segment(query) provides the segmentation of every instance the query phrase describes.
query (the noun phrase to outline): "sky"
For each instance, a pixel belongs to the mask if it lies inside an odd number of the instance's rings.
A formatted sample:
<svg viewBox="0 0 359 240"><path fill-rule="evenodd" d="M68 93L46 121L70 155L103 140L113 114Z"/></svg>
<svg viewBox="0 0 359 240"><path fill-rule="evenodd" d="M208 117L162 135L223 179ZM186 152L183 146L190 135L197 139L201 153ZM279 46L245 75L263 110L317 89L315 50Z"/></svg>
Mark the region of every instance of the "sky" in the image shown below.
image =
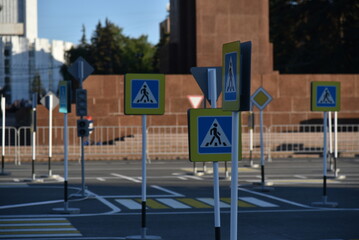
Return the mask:
<svg viewBox="0 0 359 240"><path fill-rule="evenodd" d="M147 35L149 43L157 44L159 40L159 23L163 21L168 14L166 9L170 0L38 0L38 37L54 40L62 40L78 44L82 35L82 25L85 25L87 40L89 41L94 30L99 21L104 22L106 18L119 27L123 29L123 35L137 38L141 35Z"/></svg>

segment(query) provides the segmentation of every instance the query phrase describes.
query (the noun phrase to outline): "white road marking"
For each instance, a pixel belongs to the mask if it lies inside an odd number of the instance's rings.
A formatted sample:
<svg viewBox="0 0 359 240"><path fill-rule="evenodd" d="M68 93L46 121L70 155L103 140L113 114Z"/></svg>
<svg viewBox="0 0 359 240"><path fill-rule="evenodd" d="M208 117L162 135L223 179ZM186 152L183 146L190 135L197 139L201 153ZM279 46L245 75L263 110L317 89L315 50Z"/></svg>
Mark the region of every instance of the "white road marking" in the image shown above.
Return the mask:
<svg viewBox="0 0 359 240"><path fill-rule="evenodd" d="M170 190L156 185L151 185L151 187L162 191L170 194L174 197L183 197L184 195Z"/></svg>
<svg viewBox="0 0 359 240"><path fill-rule="evenodd" d="M278 207L278 205L267 202L253 197L240 197L239 199L241 200L257 206L262 207Z"/></svg>
<svg viewBox="0 0 359 240"><path fill-rule="evenodd" d="M115 173L111 173L111 175L116 177L124 179L130 181L137 183L141 183L141 181L136 179L132 177L130 177L123 175Z"/></svg>
<svg viewBox="0 0 359 240"><path fill-rule="evenodd" d="M298 203L284 199L276 197L261 193L253 191L248 190L243 188L238 188L239 190L250 193L272 199L277 201L284 202L284 203L296 206L306 208L312 208L308 206L303 204Z"/></svg>
<svg viewBox="0 0 359 240"><path fill-rule="evenodd" d="M129 209L134 210L138 210L142 208L142 205L139 203L133 200L129 199L116 199L115 201L119 203Z"/></svg>
<svg viewBox="0 0 359 240"><path fill-rule="evenodd" d="M106 179L99 177L95 178L99 181L104 182L106 181Z"/></svg>
<svg viewBox="0 0 359 240"><path fill-rule="evenodd" d="M209 205L214 206L214 199L212 198L196 198L199 200ZM230 205L220 201L220 208L230 208Z"/></svg>
<svg viewBox="0 0 359 240"><path fill-rule="evenodd" d="M191 207L180 202L176 200L169 198L157 198L159 199L155 199L158 201L165 204L166 205L167 205L172 208L177 209L190 209Z"/></svg>

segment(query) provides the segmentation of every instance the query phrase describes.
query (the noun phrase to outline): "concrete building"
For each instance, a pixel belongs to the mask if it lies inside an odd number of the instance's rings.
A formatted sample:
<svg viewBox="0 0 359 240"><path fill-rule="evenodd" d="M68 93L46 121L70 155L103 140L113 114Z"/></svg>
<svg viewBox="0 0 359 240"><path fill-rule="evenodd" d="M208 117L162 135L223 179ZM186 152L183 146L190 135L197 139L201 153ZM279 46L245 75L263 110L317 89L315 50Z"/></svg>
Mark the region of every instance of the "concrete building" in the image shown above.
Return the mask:
<svg viewBox="0 0 359 240"><path fill-rule="evenodd" d="M30 100L32 92L36 89L42 94L50 91L57 92L58 81L63 80L59 70L65 61L64 55L65 51L70 49L74 44L62 41L53 41L38 38L37 0L0 0L0 87L9 104L19 100Z"/></svg>

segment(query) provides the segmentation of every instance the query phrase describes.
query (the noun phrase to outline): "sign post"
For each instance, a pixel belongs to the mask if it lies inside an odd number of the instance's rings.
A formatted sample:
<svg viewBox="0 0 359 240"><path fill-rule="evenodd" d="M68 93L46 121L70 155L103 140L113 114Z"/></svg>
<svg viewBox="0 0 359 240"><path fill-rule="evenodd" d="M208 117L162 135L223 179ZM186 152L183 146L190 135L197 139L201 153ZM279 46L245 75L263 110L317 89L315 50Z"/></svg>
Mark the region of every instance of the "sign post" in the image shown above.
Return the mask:
<svg viewBox="0 0 359 240"><path fill-rule="evenodd" d="M250 83L251 61L251 42L247 42L241 43L237 41L235 42L227 43L223 45L222 50L222 106L223 110L232 112L232 131L233 129L232 142L233 146L231 150L231 196L230 229L230 240L237 240L238 200L238 161L241 156L241 146L237 147L241 142L241 135L239 134L240 124L240 111L246 111L250 110Z"/></svg>
<svg viewBox="0 0 359 240"><path fill-rule="evenodd" d="M273 189L271 188L266 187L265 178L265 172L264 167L265 163L264 158L264 143L263 116L263 111L266 106L272 101L272 98L269 93L262 88L258 88L254 94L252 96L252 102L260 111L260 138L261 158L261 189L264 191L268 191Z"/></svg>
<svg viewBox="0 0 359 240"><path fill-rule="evenodd" d="M64 207L62 208L54 208L53 211L57 213L63 213L70 214L79 213L81 209L75 208L71 208L69 207L68 198L68 115L71 111L71 82L69 81L62 81L59 83L59 87L60 105L59 112L64 114L64 133L63 131L64 137Z"/></svg>
<svg viewBox="0 0 359 240"><path fill-rule="evenodd" d="M165 86L165 78L163 74L125 74L125 115L142 115L142 174L141 197L141 235L129 236L126 239L138 240L143 239L163 239L159 236L147 235L146 203L147 199L147 175L146 171L147 151L147 114L156 115L160 115L164 114Z"/></svg>
<svg viewBox="0 0 359 240"><path fill-rule="evenodd" d="M322 202L313 202L312 205L317 206L333 207L337 207L338 204L335 202L328 202L327 191L327 169L328 143L327 139L328 125L328 111L340 111L340 82L311 82L311 111L323 111L323 193Z"/></svg>
<svg viewBox="0 0 359 240"><path fill-rule="evenodd" d="M49 111L49 130L48 134L49 142L48 163L48 177L54 177L52 174L51 162L52 154L52 138L53 118L53 109L59 104L59 100L53 92L49 91L40 101L41 104L46 107Z"/></svg>
<svg viewBox="0 0 359 240"><path fill-rule="evenodd" d="M92 66L84 59L80 56L70 67L69 65L68 71L80 84L80 88L82 91L83 86L83 82L94 70ZM84 136L80 136L81 154L81 174L82 184L81 196L85 198L85 188L86 190L85 181L85 172L84 141ZM79 119L83 119L84 115L80 115L76 114L81 117ZM76 102L76 107L78 107L78 102ZM86 111L87 109L87 104L85 107ZM78 91L76 91L76 94L78 94ZM76 95L76 100L78 99Z"/></svg>
<svg viewBox="0 0 359 240"><path fill-rule="evenodd" d="M221 92L221 67L192 67L191 71L195 79L203 92L205 97L211 104L212 109L217 109L217 100ZM214 204L214 214L215 222L214 220L215 230L215 239L218 240L221 238L220 227L221 227L220 220L220 205L219 182L219 169L218 160L213 160L213 174ZM220 134L215 125L210 131L210 135L213 135L213 139L209 142L210 145L214 143L215 140L219 140L217 144L221 145ZM195 160L194 162L194 168L195 166ZM206 159L203 160L206 161Z"/></svg>
<svg viewBox="0 0 359 240"><path fill-rule="evenodd" d="M5 97L3 96L1 96L1 102L2 120L2 151L1 166L1 170L0 175L5 176L10 174L9 172L5 172L5 140L6 124L6 119L5 117L6 113L5 104L6 106Z"/></svg>

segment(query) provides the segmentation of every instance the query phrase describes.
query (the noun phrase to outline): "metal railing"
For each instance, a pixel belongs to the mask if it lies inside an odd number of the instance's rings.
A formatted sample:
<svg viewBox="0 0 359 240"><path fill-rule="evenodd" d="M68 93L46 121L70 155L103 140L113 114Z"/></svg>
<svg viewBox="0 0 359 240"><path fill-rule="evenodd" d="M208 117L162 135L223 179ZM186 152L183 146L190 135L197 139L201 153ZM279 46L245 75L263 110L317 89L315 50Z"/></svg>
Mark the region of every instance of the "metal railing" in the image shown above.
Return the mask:
<svg viewBox="0 0 359 240"><path fill-rule="evenodd" d="M84 141L86 159L140 159L142 151L142 139L141 126L108 126L106 127L96 127L92 134ZM323 146L323 125L274 125L268 128L264 126L264 136L265 152L269 157L274 154L287 154L288 156L292 154L321 154ZM148 132L148 157L151 159L175 159L177 158L188 159L188 126L149 126L147 130ZM6 132L5 151L7 158L11 157L17 162L23 160L31 160L32 156L32 129L29 127L22 127L18 129L11 127L7 127ZM341 153L359 153L359 125L338 125L338 151ZM49 151L48 141L49 131L48 127L38 127L36 134L36 159L47 159ZM55 159L63 159L64 146L63 145L63 127L53 127L52 132L52 157ZM76 160L80 159L80 140L77 136L77 130L75 126L68 127L69 135L69 159ZM249 128L242 124L242 154L244 158L248 158L250 151L250 139ZM260 149L259 126L255 126L253 133L253 157L259 157Z"/></svg>
<svg viewBox="0 0 359 240"><path fill-rule="evenodd" d="M297 154L322 154L323 148L323 125L273 125L268 130L268 135L267 142L270 153L283 153L287 152ZM338 125L338 153L345 154L349 153L354 154L359 152L359 125ZM334 126L332 129L332 141L334 141ZM328 142L330 139L328 136Z"/></svg>

